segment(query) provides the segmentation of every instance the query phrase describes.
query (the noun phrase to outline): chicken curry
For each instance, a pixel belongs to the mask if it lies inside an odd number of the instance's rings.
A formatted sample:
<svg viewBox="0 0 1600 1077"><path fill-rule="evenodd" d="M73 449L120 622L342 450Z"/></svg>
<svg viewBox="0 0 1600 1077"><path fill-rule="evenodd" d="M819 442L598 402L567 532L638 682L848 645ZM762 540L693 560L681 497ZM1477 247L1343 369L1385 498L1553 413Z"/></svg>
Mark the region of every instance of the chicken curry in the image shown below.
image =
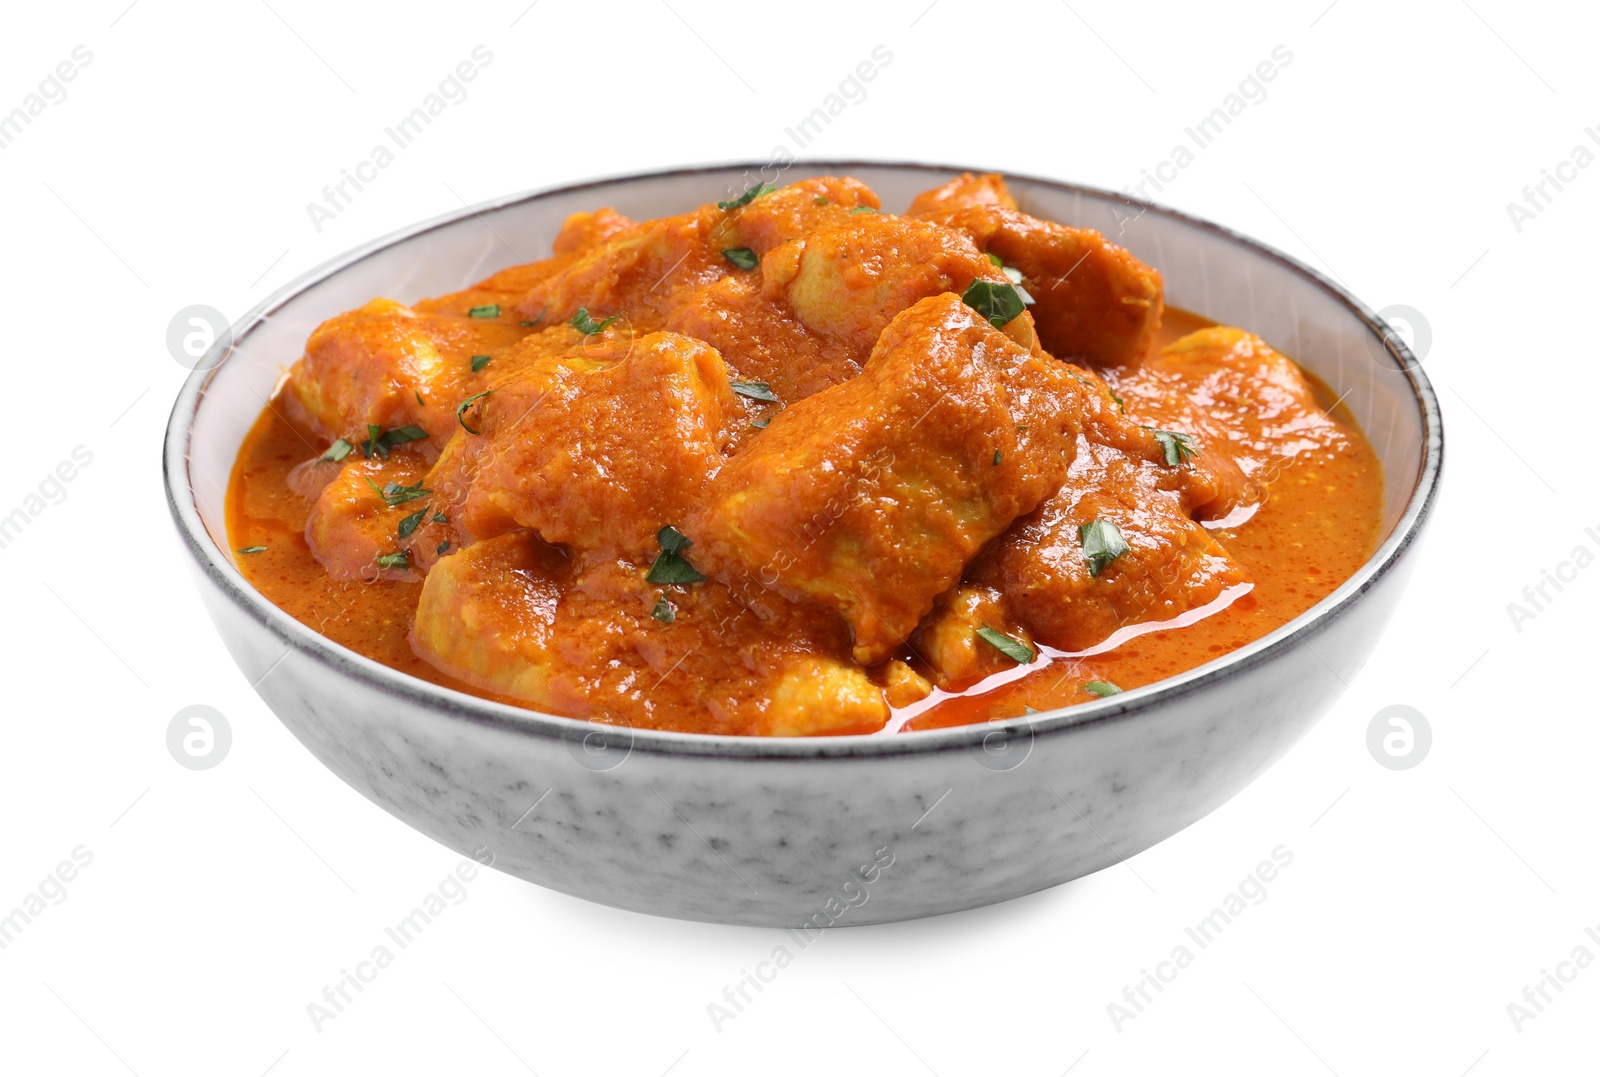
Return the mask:
<svg viewBox="0 0 1600 1077"><path fill-rule="evenodd" d="M523 707L610 723L704 733L781 736L886 732L982 721L1086 702L1188 670L1268 633L1324 597L1368 559L1378 536L1381 468L1367 440L1313 379L1256 335L1164 306L1161 274L1099 234L1022 213L999 175L962 175L891 214L859 180L827 177L752 189L680 215L637 223L608 208L568 218L544 261L511 267L457 293L409 304L380 298L321 324L245 440L229 486L228 531L242 572L268 599L337 643L423 679Z"/></svg>

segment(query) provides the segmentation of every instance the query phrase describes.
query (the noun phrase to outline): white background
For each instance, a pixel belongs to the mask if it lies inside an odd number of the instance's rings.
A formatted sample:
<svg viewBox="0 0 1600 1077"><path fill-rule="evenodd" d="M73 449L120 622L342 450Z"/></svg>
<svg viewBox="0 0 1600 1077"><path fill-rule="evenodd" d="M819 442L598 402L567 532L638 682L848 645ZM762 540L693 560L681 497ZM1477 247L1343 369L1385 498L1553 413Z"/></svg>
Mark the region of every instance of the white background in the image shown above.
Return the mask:
<svg viewBox="0 0 1600 1077"><path fill-rule="evenodd" d="M1518 232L1505 207L1600 126L1594 14L1507 0L1199 5L934 3L504 3L110 2L12 11L0 43L0 114L82 44L94 59L0 156L9 406L0 516L19 506L81 444L94 459L0 556L7 698L0 752L0 913L21 901L78 845L94 860L0 955L0 1068L13 1073L262 1074L467 1072L493 1074L1065 1073L1502 1074L1593 1072L1600 964L1589 966L1520 1031L1506 1006L1600 928L1595 651L1600 568L1586 567L1532 618L1515 626L1506 607L1581 546L1600 554L1593 322L1600 167L1590 167ZM776 932L664 921L591 905L488 872L341 1016L316 1030L305 1009L459 862L340 784L275 721L225 655L190 587L162 501L157 454L166 413L185 372L165 350L166 323L180 307L206 302L235 317L309 266L408 223L514 190L684 163L763 158L878 44L893 61L806 152L968 162L1119 188L1136 181L1279 44L1294 61L1159 200L1251 233L1340 278L1373 307L1413 306L1431 327L1426 364L1446 410L1447 483L1405 605L1343 701L1284 761L1215 815L1121 867L1001 906L912 924L831 931L720 1031L706 1006L782 940ZM319 235L304 209L480 43L495 59L454 106ZM1106 1009L1279 844L1295 858L1248 911L1136 1019L1116 1028ZM1431 753L1410 771L1381 768L1365 747L1368 721L1391 703L1418 707L1433 726ZM215 770L181 769L164 744L168 720L195 702L224 712L235 741Z"/></svg>

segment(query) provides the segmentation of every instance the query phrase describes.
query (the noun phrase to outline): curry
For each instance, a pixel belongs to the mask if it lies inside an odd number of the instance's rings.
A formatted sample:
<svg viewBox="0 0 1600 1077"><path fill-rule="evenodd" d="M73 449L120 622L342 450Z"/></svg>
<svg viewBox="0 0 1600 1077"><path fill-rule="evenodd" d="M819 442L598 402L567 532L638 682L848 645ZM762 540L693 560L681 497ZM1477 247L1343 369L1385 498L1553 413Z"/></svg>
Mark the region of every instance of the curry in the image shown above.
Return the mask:
<svg viewBox="0 0 1600 1077"><path fill-rule="evenodd" d="M547 260L504 270L459 292L410 304L380 298L321 324L243 443L228 491L228 531L243 573L270 601L332 640L404 673L502 702L602 722L703 733L780 736L890 732L983 721L1090 701L1169 677L1261 637L1329 594L1370 556L1378 534L1383 480L1371 445L1321 386L1259 337L1164 305L1161 274L1097 233L1023 214L999 175L966 175L917 197L903 214L885 212L873 191L851 177L805 179L641 223L606 208L567 219Z"/></svg>

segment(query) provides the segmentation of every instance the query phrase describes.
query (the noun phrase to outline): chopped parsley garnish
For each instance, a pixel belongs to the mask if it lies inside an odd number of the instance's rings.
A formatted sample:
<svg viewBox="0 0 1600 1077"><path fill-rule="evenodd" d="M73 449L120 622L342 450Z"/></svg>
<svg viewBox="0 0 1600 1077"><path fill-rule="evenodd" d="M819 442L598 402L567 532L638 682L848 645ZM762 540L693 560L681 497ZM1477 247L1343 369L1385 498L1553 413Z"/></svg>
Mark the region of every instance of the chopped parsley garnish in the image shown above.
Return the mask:
<svg viewBox="0 0 1600 1077"><path fill-rule="evenodd" d="M409 557L406 551L397 552L379 555L375 558L375 562L378 567L386 569L404 569L409 567Z"/></svg>
<svg viewBox="0 0 1600 1077"><path fill-rule="evenodd" d="M1108 387L1108 392L1111 398L1116 404L1120 414L1125 414L1125 401L1115 390Z"/></svg>
<svg viewBox="0 0 1600 1077"><path fill-rule="evenodd" d="M467 398L458 408L456 415L460 425L470 433L476 435L481 434L480 430L474 428L467 423L464 416L466 411L474 402L492 395L492 389Z"/></svg>
<svg viewBox="0 0 1600 1077"><path fill-rule="evenodd" d="M977 630L977 635L986 642L1017 663L1025 665L1034 661L1035 652L1031 647L1003 633L988 627L982 627Z"/></svg>
<svg viewBox="0 0 1600 1077"><path fill-rule="evenodd" d="M532 320L519 321L520 327L531 327L537 325L542 322L548 307L542 307L538 315Z"/></svg>
<svg viewBox="0 0 1600 1077"><path fill-rule="evenodd" d="M776 189L775 187L764 182L759 182L748 189L736 199L717 202L717 208L725 210L730 210L745 206L761 195Z"/></svg>
<svg viewBox="0 0 1600 1077"><path fill-rule="evenodd" d="M1128 551L1128 547L1115 524L1102 518L1079 527L1079 535L1085 557L1088 562L1091 575L1096 577L1113 561Z"/></svg>
<svg viewBox="0 0 1600 1077"><path fill-rule="evenodd" d="M600 322L596 323L585 307L580 307L576 313L569 321L569 325L586 335L593 335L601 332L620 318L620 314L613 315Z"/></svg>
<svg viewBox="0 0 1600 1077"><path fill-rule="evenodd" d="M704 582L706 577L697 571L681 554L691 544L691 540L669 525L661 528L656 536L663 550L657 556L646 576L646 582L661 584L686 584Z"/></svg>
<svg viewBox="0 0 1600 1077"><path fill-rule="evenodd" d="M733 392L754 400L766 402L777 402L778 398L773 394L768 383L757 381L746 381L736 380L729 383Z"/></svg>
<svg viewBox="0 0 1600 1077"><path fill-rule="evenodd" d="M427 514L428 510L424 508L400 520L398 527L398 538L402 540L407 539L423 521Z"/></svg>
<svg viewBox="0 0 1600 1077"><path fill-rule="evenodd" d="M414 390L415 398L419 406L426 406L426 402L419 390Z"/></svg>
<svg viewBox="0 0 1600 1077"><path fill-rule="evenodd" d="M731 263L742 270L752 270L759 264L759 260L753 251L748 247L727 249L722 251L723 255Z"/></svg>
<svg viewBox="0 0 1600 1077"><path fill-rule="evenodd" d="M828 204L829 200L826 196L819 195L814 198L814 204L819 206Z"/></svg>
<svg viewBox="0 0 1600 1077"><path fill-rule="evenodd" d="M263 552L268 548L264 545L255 545L239 548L236 552L243 554L253 554Z"/></svg>
<svg viewBox="0 0 1600 1077"><path fill-rule="evenodd" d="M470 308L468 312L468 317L479 318L495 318L499 317L501 313L501 307L497 304L489 304Z"/></svg>
<svg viewBox="0 0 1600 1077"><path fill-rule="evenodd" d="M1004 264L1002 259L996 254L986 252L985 256L993 265L1003 268Z"/></svg>
<svg viewBox="0 0 1600 1077"><path fill-rule="evenodd" d="M1142 428L1150 431L1163 450L1165 462L1168 466L1180 466L1199 454L1190 435L1158 429L1146 426Z"/></svg>
<svg viewBox="0 0 1600 1077"><path fill-rule="evenodd" d="M1122 693L1123 689L1111 682L1097 680L1088 682L1083 686L1085 691L1102 698Z"/></svg>
<svg viewBox="0 0 1600 1077"><path fill-rule="evenodd" d="M490 362L492 357L489 355L475 355L471 357L471 370L474 372L481 372Z"/></svg>
<svg viewBox="0 0 1600 1077"><path fill-rule="evenodd" d="M997 449L994 454L993 461L994 466L999 467L1002 461L1002 451Z"/></svg>
<svg viewBox="0 0 1600 1077"><path fill-rule="evenodd" d="M660 623L672 623L675 619L675 610L663 594L659 598L651 612L651 616Z"/></svg>
<svg viewBox="0 0 1600 1077"><path fill-rule="evenodd" d="M876 208L865 205L853 207L848 211L849 215L855 215L867 213L874 214L879 212Z"/></svg>
<svg viewBox="0 0 1600 1077"><path fill-rule="evenodd" d="M432 492L422 487L421 481L411 486L404 486L392 481L381 488L368 477L363 475L363 479L385 503L392 507L414 500L430 496Z"/></svg>
<svg viewBox="0 0 1600 1077"><path fill-rule="evenodd" d="M384 432L377 424L367 424L369 438L362 446L363 455L369 459L375 456L381 459L387 459L391 449L397 446L429 437L425 430L413 424Z"/></svg>
<svg viewBox="0 0 1600 1077"><path fill-rule="evenodd" d="M335 462L342 461L354 448L350 442L342 437L335 441L324 454L319 457L319 461L328 461Z"/></svg>
<svg viewBox="0 0 1600 1077"><path fill-rule="evenodd" d="M1002 327L1023 313L1026 305L1014 286L1009 281L1003 283L979 279L974 280L962 296L963 302L984 317L996 328Z"/></svg>
<svg viewBox="0 0 1600 1077"><path fill-rule="evenodd" d="M755 429L764 429L771 423L771 417L769 416L754 420L748 424Z"/></svg>
<svg viewBox="0 0 1600 1077"><path fill-rule="evenodd" d="M450 542L447 540L440 543L436 550L436 555L441 556L449 550L450 546Z"/></svg>
<svg viewBox="0 0 1600 1077"><path fill-rule="evenodd" d="M432 522L442 524L446 524L449 522L447 517L439 510L435 510L432 518Z"/></svg>

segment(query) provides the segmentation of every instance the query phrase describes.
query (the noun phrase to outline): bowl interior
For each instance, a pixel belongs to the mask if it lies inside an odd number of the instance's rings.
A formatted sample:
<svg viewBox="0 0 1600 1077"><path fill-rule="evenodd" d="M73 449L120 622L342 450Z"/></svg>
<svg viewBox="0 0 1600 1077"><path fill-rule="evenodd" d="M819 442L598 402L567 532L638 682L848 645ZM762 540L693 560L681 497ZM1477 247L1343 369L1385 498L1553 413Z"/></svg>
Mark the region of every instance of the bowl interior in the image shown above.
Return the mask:
<svg viewBox="0 0 1600 1077"><path fill-rule="evenodd" d="M188 422L187 470L194 506L215 547L208 559L228 564L234 557L224 529L225 492L233 462L244 436L313 329L327 318L381 296L405 302L458 289L503 267L546 257L563 219L571 213L608 205L637 220L685 211L707 201L732 197L762 178L782 183L819 174L850 174L872 186L889 210L902 210L916 193L942 182L960 169L910 164L822 163L794 164L777 176L753 166L712 167L594 182L551 192L512 196L359 249L291 284L236 325L225 360L195 378L201 392L190 417L183 414L190 391L179 400L172 433L178 452L183 449L180 426ZM1437 416L1430 389L1403 343L1366 309L1296 261L1211 224L1157 208L1144 209L1114 194L1042 180L1007 176L1022 209L1061 223L1098 229L1162 272L1169 304L1255 332L1328 383L1372 441L1385 469L1386 498L1381 545L1390 546L1401 521L1417 517L1428 456L1440 446Z"/></svg>

